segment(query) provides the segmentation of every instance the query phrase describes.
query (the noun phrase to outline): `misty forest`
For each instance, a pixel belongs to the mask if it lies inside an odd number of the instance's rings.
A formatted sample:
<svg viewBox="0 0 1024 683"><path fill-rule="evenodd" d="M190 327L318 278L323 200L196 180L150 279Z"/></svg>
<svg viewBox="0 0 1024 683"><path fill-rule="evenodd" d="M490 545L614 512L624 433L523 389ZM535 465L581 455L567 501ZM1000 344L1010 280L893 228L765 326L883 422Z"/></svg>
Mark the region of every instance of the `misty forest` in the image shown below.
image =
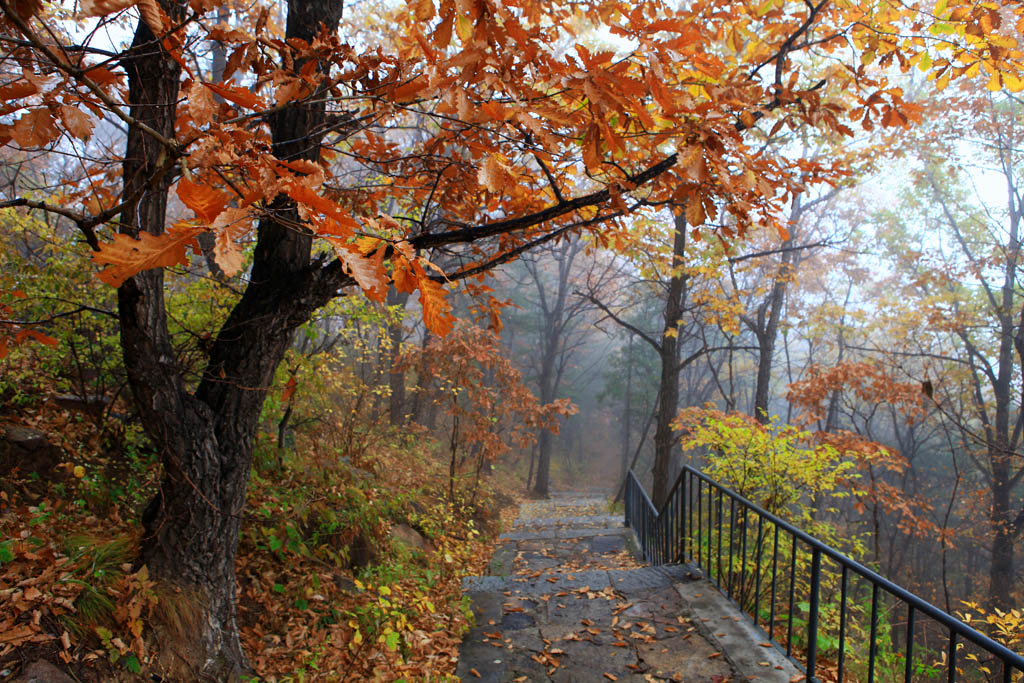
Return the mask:
<svg viewBox="0 0 1024 683"><path fill-rule="evenodd" d="M295 0L245 3L211 0L0 1L0 681L26 680L31 665L79 680L456 680L460 642L478 624L462 579L487 574L488 560L520 510L567 490L606 497L604 514L621 516L629 470L659 510L688 465L1018 653L1024 653L1024 232L1024 6L1009 0L715 0L627 2L620 0ZM839 656L844 638L867 637L871 593L843 592L841 637L837 582L822 584L822 635L792 645L798 659L819 658L817 681L941 679L1021 681L973 653L948 666L944 642L895 607L870 617L870 647ZM771 616L804 624L818 604L774 607ZM547 645L541 655L550 676L565 661ZM793 574L811 571L792 546Z"/></svg>

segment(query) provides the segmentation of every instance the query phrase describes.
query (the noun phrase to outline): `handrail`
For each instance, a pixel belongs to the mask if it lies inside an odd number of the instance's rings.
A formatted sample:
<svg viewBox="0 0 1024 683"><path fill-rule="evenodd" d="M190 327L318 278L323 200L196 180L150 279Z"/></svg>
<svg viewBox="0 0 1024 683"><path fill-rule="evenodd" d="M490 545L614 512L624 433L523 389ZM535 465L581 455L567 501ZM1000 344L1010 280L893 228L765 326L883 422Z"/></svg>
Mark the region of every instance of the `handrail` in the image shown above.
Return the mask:
<svg viewBox="0 0 1024 683"><path fill-rule="evenodd" d="M875 681L880 589L907 605L904 679L910 682L914 664L915 618L920 612L949 631L946 659L948 681L956 681L957 636L988 652L1003 663L1002 683L1012 683L1014 670L1024 673L1024 657L952 616L714 480L690 465L684 466L659 509L654 506L631 469L627 477L626 524L635 530L645 558L654 564L688 561L704 570L719 590L751 616L754 624L781 649L782 644L775 640L777 586L779 575L780 531L789 535L789 597L785 654L806 671L808 680L816 680L823 557L839 564L841 588L837 680L844 680L850 574L857 575L871 584L871 631L868 644L867 681ZM803 664L793 657L793 618L799 542L811 552L806 660ZM770 617L766 621L767 631L758 623L763 577L762 557L767 539L765 524L774 528L771 556ZM757 527L753 595L747 596L747 542L753 514ZM724 513L726 497L729 505L728 586L723 590L723 561ZM740 545L739 595L734 595L734 555ZM717 572L713 561L712 535L717 542ZM743 518L737 531L737 507ZM717 499L717 526L714 526L716 495ZM737 543L737 533L742 533L741 543ZM745 603L753 598L752 609Z"/></svg>

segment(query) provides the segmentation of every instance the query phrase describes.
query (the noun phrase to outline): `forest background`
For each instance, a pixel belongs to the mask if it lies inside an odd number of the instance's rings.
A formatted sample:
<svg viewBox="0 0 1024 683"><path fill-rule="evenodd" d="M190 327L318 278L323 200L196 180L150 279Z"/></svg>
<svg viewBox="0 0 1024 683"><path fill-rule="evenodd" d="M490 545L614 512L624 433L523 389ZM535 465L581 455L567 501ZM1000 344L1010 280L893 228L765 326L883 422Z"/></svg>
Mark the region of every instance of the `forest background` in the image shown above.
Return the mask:
<svg viewBox="0 0 1024 683"><path fill-rule="evenodd" d="M49 658L89 678L158 672L187 679L257 673L282 680L328 673L388 679L450 673L467 614L458 590L460 576L477 571L502 514L522 492L544 497L552 485L616 489L631 464L660 502L683 461L699 464L734 487L796 520L933 602L1021 648L1021 564L1016 557L1024 523L1024 301L1019 280L1021 199L1020 5L1012 3L695 3L687 7L465 2L336 5L302 0L272 7L209 3L93 2L74 8L2 0L2 267L0 291L3 414L0 661L8 675L33 658Z"/></svg>

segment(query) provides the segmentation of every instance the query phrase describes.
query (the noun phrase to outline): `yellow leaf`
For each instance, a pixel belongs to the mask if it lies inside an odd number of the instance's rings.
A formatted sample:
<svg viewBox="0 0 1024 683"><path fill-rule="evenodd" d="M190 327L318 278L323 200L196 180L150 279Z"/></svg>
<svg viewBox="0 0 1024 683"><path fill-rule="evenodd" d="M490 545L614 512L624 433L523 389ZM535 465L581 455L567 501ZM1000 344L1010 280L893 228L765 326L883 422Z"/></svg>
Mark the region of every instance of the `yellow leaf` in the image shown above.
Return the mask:
<svg viewBox="0 0 1024 683"><path fill-rule="evenodd" d="M456 33L463 43L468 43L473 36L474 28L472 18L466 14L461 14L456 17L455 27Z"/></svg>

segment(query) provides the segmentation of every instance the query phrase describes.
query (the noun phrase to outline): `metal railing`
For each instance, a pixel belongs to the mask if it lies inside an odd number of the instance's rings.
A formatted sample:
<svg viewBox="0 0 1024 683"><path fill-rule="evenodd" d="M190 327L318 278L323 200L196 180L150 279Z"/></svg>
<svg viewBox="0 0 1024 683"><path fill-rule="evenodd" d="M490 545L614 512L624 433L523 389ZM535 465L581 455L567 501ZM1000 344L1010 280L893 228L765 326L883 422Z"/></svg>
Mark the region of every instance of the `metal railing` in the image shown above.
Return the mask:
<svg viewBox="0 0 1024 683"><path fill-rule="evenodd" d="M711 479L693 467L685 466L660 509L655 507L632 471L628 473L625 496L625 523L635 531L645 559L652 564L689 563L699 567L714 585L747 615L769 640L805 672L808 681L817 681L820 672L829 681L923 680L1000 681L1010 683L1024 680L1024 657Z"/></svg>

